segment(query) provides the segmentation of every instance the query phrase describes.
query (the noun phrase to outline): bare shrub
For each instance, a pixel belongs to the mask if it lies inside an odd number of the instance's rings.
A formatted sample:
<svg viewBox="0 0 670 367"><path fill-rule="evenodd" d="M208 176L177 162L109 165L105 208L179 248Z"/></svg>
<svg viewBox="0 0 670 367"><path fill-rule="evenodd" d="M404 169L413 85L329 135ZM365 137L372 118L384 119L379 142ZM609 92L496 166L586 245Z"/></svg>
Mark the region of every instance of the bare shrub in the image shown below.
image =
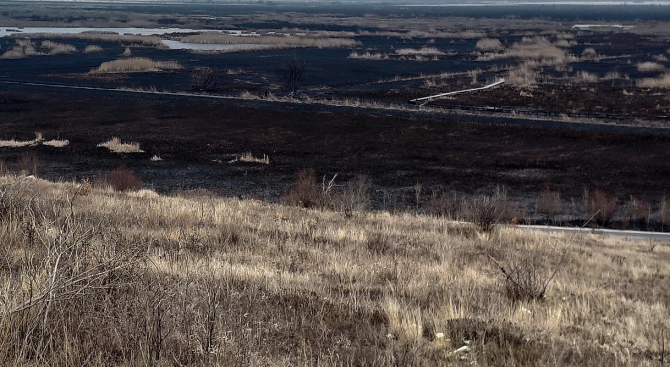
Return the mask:
<svg viewBox="0 0 670 367"><path fill-rule="evenodd" d="M209 67L204 67L202 68L197 68L194 72L192 76L192 82L191 89L197 91L213 91L218 89L221 87L221 83L223 79L223 75L221 72Z"/></svg>
<svg viewBox="0 0 670 367"><path fill-rule="evenodd" d="M501 214L500 206L498 205L497 200L489 196L480 196L465 203L465 216L469 221L473 223L483 232L488 233L493 231L500 218Z"/></svg>
<svg viewBox="0 0 670 367"><path fill-rule="evenodd" d="M14 139L8 140L0 140L0 147L6 147L17 148L29 146L34 146L38 144L43 141L42 133L36 132L35 135L35 139L31 140L23 141L18 141Z"/></svg>
<svg viewBox="0 0 670 367"><path fill-rule="evenodd" d="M299 89L302 81L302 77L305 69L306 64L303 60L302 64L298 59L296 55L293 55L293 57L285 62L282 70L284 79L290 95L296 93Z"/></svg>
<svg viewBox="0 0 670 367"><path fill-rule="evenodd" d="M476 46L477 49L486 50L490 51L493 50L500 50L504 48L499 40L499 39L486 38L482 38L477 41Z"/></svg>
<svg viewBox="0 0 670 367"><path fill-rule="evenodd" d="M143 186L142 181L131 171L125 166L121 166L112 171L108 173L105 177L106 182L116 191L131 191L140 190Z"/></svg>
<svg viewBox="0 0 670 367"><path fill-rule="evenodd" d="M104 50L103 48L97 45L87 45L84 49L83 53L92 53L103 52Z"/></svg>
<svg viewBox="0 0 670 367"><path fill-rule="evenodd" d="M142 153L144 152L140 147L139 143L135 142L127 143L122 143L118 137L114 137L106 142L96 145L99 147L104 147L109 149L110 151L118 153Z"/></svg>
<svg viewBox="0 0 670 367"><path fill-rule="evenodd" d="M555 220L555 216L560 210L560 192L551 190L548 186L543 188L537 200L536 205L536 211L542 214L548 219Z"/></svg>
<svg viewBox="0 0 670 367"><path fill-rule="evenodd" d="M661 64L654 62L646 61L648 62L643 62L636 65L638 72L661 72L665 70L665 66Z"/></svg>
<svg viewBox="0 0 670 367"><path fill-rule="evenodd" d="M651 204L631 196L630 200L627 206L628 213L634 222L639 222L640 227L648 227L649 223L653 210L653 208Z"/></svg>
<svg viewBox="0 0 670 367"><path fill-rule="evenodd" d="M603 227L607 225L615 213L618 209L618 197L614 194L598 189L588 196L587 213L592 216L593 216L597 223Z"/></svg>
<svg viewBox="0 0 670 367"><path fill-rule="evenodd" d="M442 194L436 194L434 193L427 201L423 203L423 208L426 214L438 216L452 219L456 219L461 217L463 209L463 200L459 198L454 194L450 195Z"/></svg>
<svg viewBox="0 0 670 367"><path fill-rule="evenodd" d="M65 44L54 42L49 40L41 41L41 47L49 49L49 54L52 55L67 54L76 52L77 50L75 46L69 44Z"/></svg>
<svg viewBox="0 0 670 367"><path fill-rule="evenodd" d="M322 205L322 197L317 185L317 180L315 171L312 169L302 169L297 174L295 183L288 193L287 193L281 197L282 202L292 205L308 208Z"/></svg>
<svg viewBox="0 0 670 367"><path fill-rule="evenodd" d="M663 197L659 205L659 220L661 225L661 229L663 232L664 226L670 225L670 206L667 201L665 197Z"/></svg>
<svg viewBox="0 0 670 367"><path fill-rule="evenodd" d="M369 208L370 202L370 195L371 183L366 175L359 175L347 182L341 193L334 195L331 204L338 210L345 214L345 216L350 217L356 212L360 212Z"/></svg>
<svg viewBox="0 0 670 367"><path fill-rule="evenodd" d="M126 47L124 51L121 55L122 57L126 57L127 58L132 56L132 52L130 48L128 47Z"/></svg>
<svg viewBox="0 0 670 367"><path fill-rule="evenodd" d="M137 57L137 58L122 59L104 62L97 68L90 71L92 73L131 72L165 71L182 69L183 68L177 61L156 61L146 58Z"/></svg>

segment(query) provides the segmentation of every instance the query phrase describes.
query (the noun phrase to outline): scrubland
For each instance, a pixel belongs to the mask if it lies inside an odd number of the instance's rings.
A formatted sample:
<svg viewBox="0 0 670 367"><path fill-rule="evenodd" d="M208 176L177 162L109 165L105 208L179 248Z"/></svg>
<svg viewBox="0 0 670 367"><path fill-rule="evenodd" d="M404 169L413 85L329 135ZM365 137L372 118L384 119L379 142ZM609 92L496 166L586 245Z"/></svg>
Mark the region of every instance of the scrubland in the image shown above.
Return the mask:
<svg viewBox="0 0 670 367"><path fill-rule="evenodd" d="M585 235L539 234L504 225L486 234L466 223L452 222L445 218L382 212L355 212L347 216L335 210L318 210L218 197L209 191L182 191L163 197L150 190L118 191L84 183L52 183L30 177L5 175L0 178L0 316L0 365L185 365L268 366L309 365L428 366L441 365L528 366L532 365L615 366L659 365L668 358L664 341L668 334L670 293L667 245ZM546 291L532 296L523 290L546 285Z"/></svg>

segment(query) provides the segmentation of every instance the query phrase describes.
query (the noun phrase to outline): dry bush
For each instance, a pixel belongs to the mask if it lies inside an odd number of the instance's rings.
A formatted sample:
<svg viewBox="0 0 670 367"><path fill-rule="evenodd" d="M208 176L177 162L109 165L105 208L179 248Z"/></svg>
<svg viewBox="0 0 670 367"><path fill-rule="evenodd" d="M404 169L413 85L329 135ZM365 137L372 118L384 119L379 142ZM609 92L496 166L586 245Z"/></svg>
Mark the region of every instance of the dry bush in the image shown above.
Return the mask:
<svg viewBox="0 0 670 367"><path fill-rule="evenodd" d="M370 197L371 183L367 176L359 175L346 183L341 193L336 194L331 197L328 197L329 201L328 205L343 213L347 217L351 217L354 213L364 211L368 209L370 205Z"/></svg>
<svg viewBox="0 0 670 367"><path fill-rule="evenodd" d="M65 44L54 42L50 40L46 40L41 42L41 47L49 49L49 54L52 55L67 54L76 52L77 50L75 46L69 44Z"/></svg>
<svg viewBox="0 0 670 367"><path fill-rule="evenodd" d="M106 142L96 145L99 147L104 147L108 149L113 152L120 153L142 153L144 152L140 147L139 143L135 142L127 143L122 143L118 137L114 137Z"/></svg>
<svg viewBox="0 0 670 367"><path fill-rule="evenodd" d="M670 224L670 206L667 201L665 197L664 196L659 205L659 221L661 225L661 230L663 231L664 226L669 226Z"/></svg>
<svg viewBox="0 0 670 367"><path fill-rule="evenodd" d="M548 186L542 189L536 203L536 208L537 212L542 214L548 219L554 221L555 217L560 211L560 192L551 190Z"/></svg>
<svg viewBox="0 0 670 367"><path fill-rule="evenodd" d="M661 64L654 62L646 61L648 62L643 62L636 65L638 72L661 72L665 70L665 66Z"/></svg>
<svg viewBox="0 0 670 367"><path fill-rule="evenodd" d="M453 219L458 219L462 217L463 207L464 202L454 194L450 195L442 194L436 194L434 193L427 201L423 203L422 207L427 214L442 217Z"/></svg>
<svg viewBox="0 0 670 367"><path fill-rule="evenodd" d="M387 54L377 53L369 53L371 52L367 51L364 53L359 53L355 51L353 51L349 54L348 58L354 59L375 60L384 60L388 59L388 55Z"/></svg>
<svg viewBox="0 0 670 367"><path fill-rule="evenodd" d="M645 78L637 81L637 85L642 88L670 88L670 74L667 73L655 78Z"/></svg>
<svg viewBox="0 0 670 367"><path fill-rule="evenodd" d="M281 200L285 203L296 206L299 206L307 208L321 206L322 204L322 195L318 188L316 174L313 169L302 169L297 174L295 183L288 193L282 196Z"/></svg>
<svg viewBox="0 0 670 367"><path fill-rule="evenodd" d="M603 79L606 80L616 80L621 79L623 78L621 74L617 71L611 71L606 73Z"/></svg>
<svg viewBox="0 0 670 367"><path fill-rule="evenodd" d="M482 38L477 41L476 46L477 49L485 50L490 51L496 50L500 50L504 49L504 48L499 40L499 39L486 38Z"/></svg>
<svg viewBox="0 0 670 367"><path fill-rule="evenodd" d="M598 55L594 48L585 48L582 53L581 55L583 59L588 60L598 60Z"/></svg>
<svg viewBox="0 0 670 367"><path fill-rule="evenodd" d="M503 213L497 199L487 196L481 196L465 202L464 207L464 215L466 219L476 225L479 230L485 233L491 232L495 229L495 225L499 222Z"/></svg>
<svg viewBox="0 0 670 367"><path fill-rule="evenodd" d="M618 209L618 197L614 194L598 189L587 197L587 213L592 216L600 226L606 226L614 215Z"/></svg>
<svg viewBox="0 0 670 367"><path fill-rule="evenodd" d="M136 175L125 166L121 166L110 172L105 175L105 180L107 184L111 186L115 191L134 191L142 189L143 183Z"/></svg>
<svg viewBox="0 0 670 367"><path fill-rule="evenodd" d="M488 61L505 58L516 58L524 60L537 60L541 61L543 65L559 65L571 61L573 58L567 56L565 52L552 44L545 37L538 37L530 38L524 37L521 42L515 44L503 52L499 53L491 53L477 57L477 60L484 61Z"/></svg>
<svg viewBox="0 0 670 367"><path fill-rule="evenodd" d="M134 57L135 58L122 59L104 62L97 68L90 71L90 73L102 73L125 72L140 72L163 71L176 70L184 68L176 61L155 61L148 58Z"/></svg>
<svg viewBox="0 0 670 367"><path fill-rule="evenodd" d="M658 62L667 62L668 60L666 56L662 54L657 55L653 56L653 59Z"/></svg>
<svg viewBox="0 0 670 367"><path fill-rule="evenodd" d="M83 53L92 53L103 52L104 50L103 48L97 45L87 45L84 49Z"/></svg>
<svg viewBox="0 0 670 367"><path fill-rule="evenodd" d="M631 196L630 200L626 206L627 212L633 222L637 222L640 228L648 228L653 211L653 208L651 204Z"/></svg>
<svg viewBox="0 0 670 367"><path fill-rule="evenodd" d="M209 67L204 67L195 69L193 74L192 79L191 89L197 91L213 91L218 90L221 86L224 77L222 72L216 70Z"/></svg>
<svg viewBox="0 0 670 367"><path fill-rule="evenodd" d="M126 47L124 51L121 55L122 57L126 57L127 58L132 57L133 54L132 53L131 49L128 47Z"/></svg>
<svg viewBox="0 0 670 367"><path fill-rule="evenodd" d="M397 49L393 52L397 55L406 56L437 56L445 54L436 48L432 47L423 47L419 49L407 48Z"/></svg>

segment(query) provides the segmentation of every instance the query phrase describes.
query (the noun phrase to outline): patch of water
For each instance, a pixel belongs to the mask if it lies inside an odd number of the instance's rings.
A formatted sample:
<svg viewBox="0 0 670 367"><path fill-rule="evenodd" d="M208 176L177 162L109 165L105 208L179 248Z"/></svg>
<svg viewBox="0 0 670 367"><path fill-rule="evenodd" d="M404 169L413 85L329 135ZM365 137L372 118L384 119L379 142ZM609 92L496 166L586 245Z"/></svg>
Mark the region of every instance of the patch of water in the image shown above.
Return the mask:
<svg viewBox="0 0 670 367"><path fill-rule="evenodd" d="M215 32L223 33L240 36L247 35L256 35L253 33L243 33L239 30L216 30L194 29L170 28L137 28L133 27L123 28L108 28L86 27L0 27L0 37L3 37L18 34L53 33L56 34L77 34L87 32L94 32L137 35L149 36L150 35L163 35L175 33L192 33Z"/></svg>

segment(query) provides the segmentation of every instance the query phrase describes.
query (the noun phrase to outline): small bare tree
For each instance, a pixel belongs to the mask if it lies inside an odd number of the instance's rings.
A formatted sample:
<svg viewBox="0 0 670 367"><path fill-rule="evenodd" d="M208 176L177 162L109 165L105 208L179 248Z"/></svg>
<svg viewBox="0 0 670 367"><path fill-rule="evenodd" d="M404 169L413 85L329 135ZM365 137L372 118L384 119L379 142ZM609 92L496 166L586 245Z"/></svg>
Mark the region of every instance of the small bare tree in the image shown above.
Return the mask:
<svg viewBox="0 0 670 367"><path fill-rule="evenodd" d="M221 86L222 77L221 73L209 67L205 67L196 69L193 75L193 79L191 89L195 91L211 91L219 89Z"/></svg>
<svg viewBox="0 0 670 367"><path fill-rule="evenodd" d="M289 91L289 95L293 95L299 90L302 78L306 63L303 60L302 64L298 59L295 53L291 59L287 60L283 68L283 74L287 87Z"/></svg>
<svg viewBox="0 0 670 367"><path fill-rule="evenodd" d="M537 200L536 205L536 211L542 214L548 219L551 219L554 224L555 222L555 215L559 212L560 208L560 192L551 190L549 186L545 186L547 187L543 188Z"/></svg>

